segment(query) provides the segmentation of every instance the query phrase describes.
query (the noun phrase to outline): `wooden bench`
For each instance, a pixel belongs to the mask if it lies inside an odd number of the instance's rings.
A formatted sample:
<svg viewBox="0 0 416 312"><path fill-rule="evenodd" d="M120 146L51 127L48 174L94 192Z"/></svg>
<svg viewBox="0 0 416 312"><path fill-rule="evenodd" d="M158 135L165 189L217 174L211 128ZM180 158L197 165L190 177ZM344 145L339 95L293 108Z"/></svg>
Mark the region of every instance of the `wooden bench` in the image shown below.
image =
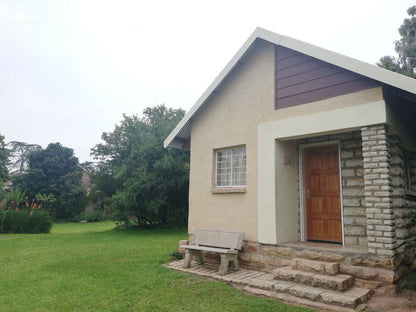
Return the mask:
<svg viewBox="0 0 416 312"><path fill-rule="evenodd" d="M185 248L185 258L183 264L183 268L190 268L192 257L196 257L197 263L202 264L204 263L203 254L204 251L220 253L221 255L221 261L218 274L223 275L227 273L230 261L236 271L239 269L238 260L237 261L238 252L242 247L244 233L242 232L221 231L209 229L197 229L194 239L194 245L182 245L179 247Z"/></svg>

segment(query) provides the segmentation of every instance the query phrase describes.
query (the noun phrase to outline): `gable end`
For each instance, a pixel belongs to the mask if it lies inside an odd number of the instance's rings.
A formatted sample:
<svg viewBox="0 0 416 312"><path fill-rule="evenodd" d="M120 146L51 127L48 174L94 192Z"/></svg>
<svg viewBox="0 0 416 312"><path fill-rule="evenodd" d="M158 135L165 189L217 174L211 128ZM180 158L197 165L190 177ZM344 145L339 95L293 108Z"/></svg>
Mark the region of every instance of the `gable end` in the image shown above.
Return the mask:
<svg viewBox="0 0 416 312"><path fill-rule="evenodd" d="M381 83L350 71L285 47L278 45L275 48L275 109L279 109L326 99L379 86Z"/></svg>

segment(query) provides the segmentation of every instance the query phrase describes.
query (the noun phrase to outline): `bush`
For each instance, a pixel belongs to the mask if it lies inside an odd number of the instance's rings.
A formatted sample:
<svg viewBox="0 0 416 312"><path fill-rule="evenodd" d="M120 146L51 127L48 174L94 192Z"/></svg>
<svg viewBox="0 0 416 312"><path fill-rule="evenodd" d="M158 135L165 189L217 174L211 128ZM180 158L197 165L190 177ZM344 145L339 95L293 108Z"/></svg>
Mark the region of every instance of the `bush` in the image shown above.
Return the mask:
<svg viewBox="0 0 416 312"><path fill-rule="evenodd" d="M98 211L82 212L73 220L76 222L78 222L82 220L85 220L89 222L99 222L104 220L103 214L102 212L97 210Z"/></svg>
<svg viewBox="0 0 416 312"><path fill-rule="evenodd" d="M27 229L26 233L49 233L52 226L53 222L51 217L47 211L39 210L37 210L30 216L26 224L27 225Z"/></svg>
<svg viewBox="0 0 416 312"><path fill-rule="evenodd" d="M0 210L1 221L0 228L0 233L49 233L52 226L52 219L48 212L39 209L31 210L27 209L21 210L17 209L4 209Z"/></svg>

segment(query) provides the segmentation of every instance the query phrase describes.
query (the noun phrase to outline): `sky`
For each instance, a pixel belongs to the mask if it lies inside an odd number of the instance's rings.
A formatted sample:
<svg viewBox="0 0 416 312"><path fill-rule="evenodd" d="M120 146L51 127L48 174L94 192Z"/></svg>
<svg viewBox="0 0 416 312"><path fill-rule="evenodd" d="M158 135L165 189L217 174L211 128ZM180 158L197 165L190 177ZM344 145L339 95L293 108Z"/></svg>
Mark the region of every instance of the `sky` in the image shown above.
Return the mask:
<svg viewBox="0 0 416 312"><path fill-rule="evenodd" d="M125 114L141 114L146 107L164 104L169 107L189 110L254 30L259 27L331 50L373 64L385 55L394 55L394 41L400 38L397 30L407 16L406 10L416 1L398 0L359 0L339 1L309 0L275 1L257 0L162 1L156 0L117 1L13 0L0 0L0 131L6 142L17 141L39 144L44 147L53 142L72 148L81 162L91 160L90 149L101 142L101 133L112 131Z"/></svg>

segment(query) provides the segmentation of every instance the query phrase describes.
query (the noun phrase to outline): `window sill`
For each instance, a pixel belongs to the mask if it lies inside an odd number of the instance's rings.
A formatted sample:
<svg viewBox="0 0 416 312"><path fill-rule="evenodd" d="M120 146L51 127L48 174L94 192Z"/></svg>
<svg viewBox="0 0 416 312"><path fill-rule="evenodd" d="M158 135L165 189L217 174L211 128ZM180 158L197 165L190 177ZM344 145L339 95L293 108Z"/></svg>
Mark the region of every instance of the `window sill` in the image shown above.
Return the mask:
<svg viewBox="0 0 416 312"><path fill-rule="evenodd" d="M213 188L210 193L217 194L234 193L245 193L246 191L246 187L229 187L225 188L226 187L222 188Z"/></svg>

